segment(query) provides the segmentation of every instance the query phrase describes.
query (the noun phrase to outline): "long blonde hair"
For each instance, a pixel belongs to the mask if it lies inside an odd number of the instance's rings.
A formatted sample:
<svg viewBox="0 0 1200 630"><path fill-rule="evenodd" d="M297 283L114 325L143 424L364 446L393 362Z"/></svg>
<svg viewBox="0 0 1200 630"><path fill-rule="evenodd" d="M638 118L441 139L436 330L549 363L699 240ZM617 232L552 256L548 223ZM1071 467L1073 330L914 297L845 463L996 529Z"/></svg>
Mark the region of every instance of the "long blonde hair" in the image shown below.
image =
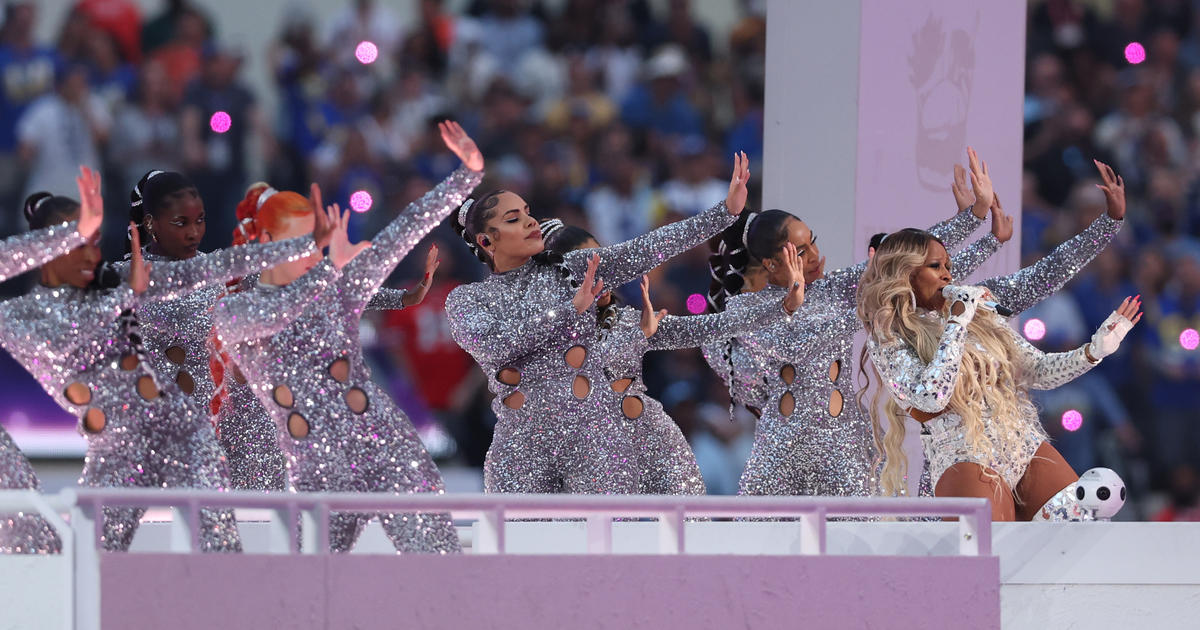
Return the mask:
<svg viewBox="0 0 1200 630"><path fill-rule="evenodd" d="M1021 408L1029 402L1019 386L1014 359L1017 349L1005 322L991 312L979 311L967 328L971 342L964 344L958 379L945 411L961 415L967 443L973 452L983 454L1019 446L1021 434ZM859 284L857 298L857 314L875 343L884 344L898 340L913 348L924 363L930 362L937 351L944 328L944 313L934 314L917 310L911 282L912 274L925 264L928 247L939 240L927 231L907 229L889 235L878 247ZM879 481L882 492L891 495L906 494L907 460L902 448L905 436L904 411L886 391L886 384L880 383L868 407L877 451L883 459ZM995 444L984 431L983 416L987 408L994 434L1001 443ZM889 430L883 431L879 410L880 396L887 396L885 408ZM860 368L865 374L866 348L860 359ZM860 404L867 388L859 392Z"/></svg>

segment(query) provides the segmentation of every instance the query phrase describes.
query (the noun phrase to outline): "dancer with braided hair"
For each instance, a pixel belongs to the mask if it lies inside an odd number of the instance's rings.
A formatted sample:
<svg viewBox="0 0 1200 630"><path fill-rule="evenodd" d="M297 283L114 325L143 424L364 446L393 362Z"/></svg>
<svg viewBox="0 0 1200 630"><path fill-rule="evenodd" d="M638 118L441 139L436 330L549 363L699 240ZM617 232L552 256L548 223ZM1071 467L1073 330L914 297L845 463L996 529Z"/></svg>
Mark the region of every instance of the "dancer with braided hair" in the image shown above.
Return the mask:
<svg viewBox="0 0 1200 630"><path fill-rule="evenodd" d="M704 494L705 486L696 459L682 432L657 400L649 396L642 378L642 359L647 351L697 347L710 340L723 339L762 327L775 318L795 312L803 301L803 276L793 250L791 259L794 276L791 290L782 301L767 300L743 313L723 313L685 317L673 316L655 309L649 296L649 279L644 275L641 280L642 310L619 304L611 292L606 292L597 300L598 354L610 388L620 395L620 413L635 423L635 447L639 465L639 494ZM546 249L560 255L580 249L599 248L593 236L582 228L564 225L559 219L542 222L541 228Z"/></svg>
<svg viewBox="0 0 1200 630"><path fill-rule="evenodd" d="M726 199L703 213L620 244L589 251L577 250L561 255L546 250L538 224L525 200L513 193L497 189L461 206L456 227L476 256L493 272L485 281L457 286L448 297L446 306L452 338L482 366L494 396L493 408L499 420L485 463L485 489L490 492L634 493L639 488L634 423L620 413L622 395L608 387L602 359L597 355L596 316L592 309L604 286L618 286L641 276L667 259L701 243L736 219L745 205L748 159L738 154Z"/></svg>
<svg viewBox="0 0 1200 630"><path fill-rule="evenodd" d="M0 282L34 269L54 259L78 251L82 256L89 251L84 246L94 242L103 218L102 207L90 205L80 209L77 221L58 221L71 215L70 208L76 206L70 200L44 193L31 196L25 203L24 212L32 231L0 241ZM38 514L0 514L0 553L20 553L33 554L56 553L61 551L61 541L55 529ZM40 483L30 463L5 429L0 426L0 489L17 489L40 490ZM81 167L81 175L76 179L80 193L99 185L99 175L86 167Z"/></svg>
<svg viewBox="0 0 1200 630"><path fill-rule="evenodd" d="M214 310L213 320L219 342L275 422L279 443L289 458L288 472L292 487L300 491L344 491L406 493L445 491L441 476L406 416L372 380L359 341L359 324L364 307L402 258L464 199L481 180L484 160L476 145L455 122L440 124L443 142L465 163L443 182L399 214L370 243L348 244L343 233L348 218L335 203L327 212L340 227L326 260L311 258L263 271L252 288L223 297ZM461 549L449 514L382 514L383 528L398 551L450 553ZM271 214L265 204L255 221L261 221L261 239L272 240L313 230L313 212L282 208ZM335 552L350 552L370 514L331 514L330 547ZM313 187L314 206L320 205L318 190Z"/></svg>

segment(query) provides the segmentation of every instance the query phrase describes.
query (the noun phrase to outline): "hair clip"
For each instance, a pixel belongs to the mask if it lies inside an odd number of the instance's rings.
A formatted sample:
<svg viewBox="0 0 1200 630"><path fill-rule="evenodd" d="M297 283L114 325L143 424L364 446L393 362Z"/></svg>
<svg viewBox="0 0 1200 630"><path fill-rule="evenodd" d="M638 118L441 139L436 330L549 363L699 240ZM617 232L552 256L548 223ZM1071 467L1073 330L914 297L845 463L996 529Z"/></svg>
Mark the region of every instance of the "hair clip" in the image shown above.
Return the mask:
<svg viewBox="0 0 1200 630"><path fill-rule="evenodd" d="M268 186L259 196L256 202L256 211L261 210L262 207L267 200L278 192L275 188Z"/></svg>
<svg viewBox="0 0 1200 630"><path fill-rule="evenodd" d="M751 225L758 215L758 212L752 212L747 219L744 229L742 237L742 241L743 245L747 250L749 249L748 242L748 236Z"/></svg>
<svg viewBox="0 0 1200 630"><path fill-rule="evenodd" d="M466 228L466 217L475 200L469 198L464 201L459 210L457 216L458 223L464 228Z"/></svg>

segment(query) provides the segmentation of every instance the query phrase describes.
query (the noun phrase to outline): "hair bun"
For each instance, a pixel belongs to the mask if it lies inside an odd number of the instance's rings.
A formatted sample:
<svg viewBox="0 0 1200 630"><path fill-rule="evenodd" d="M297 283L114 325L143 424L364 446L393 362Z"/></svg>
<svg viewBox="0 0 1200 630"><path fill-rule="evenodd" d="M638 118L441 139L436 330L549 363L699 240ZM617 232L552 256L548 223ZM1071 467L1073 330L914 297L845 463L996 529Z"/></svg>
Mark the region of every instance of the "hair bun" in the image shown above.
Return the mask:
<svg viewBox="0 0 1200 630"><path fill-rule="evenodd" d="M23 214L28 223L32 223L38 209L45 201L53 196L50 192L43 191L32 194L27 198L23 210Z"/></svg>

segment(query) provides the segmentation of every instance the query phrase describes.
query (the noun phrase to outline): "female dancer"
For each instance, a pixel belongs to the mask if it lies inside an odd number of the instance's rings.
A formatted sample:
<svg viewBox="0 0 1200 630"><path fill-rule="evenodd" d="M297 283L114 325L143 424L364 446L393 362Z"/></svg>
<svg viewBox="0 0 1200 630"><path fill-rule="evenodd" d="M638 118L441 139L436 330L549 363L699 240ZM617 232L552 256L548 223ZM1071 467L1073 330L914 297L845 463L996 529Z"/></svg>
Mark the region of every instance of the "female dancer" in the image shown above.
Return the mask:
<svg viewBox="0 0 1200 630"><path fill-rule="evenodd" d="M622 394L600 384L608 381L596 351L596 318L589 310L605 285L618 286L639 277L672 256L691 248L733 222L745 205L748 159L738 154L727 199L699 215L656 230L628 242L588 252L577 250L562 256L546 251L539 227L524 199L513 193L497 189L461 206L456 226L476 256L492 270L492 275L481 282L457 286L448 296L446 306L451 335L482 367L494 395L493 408L499 420L485 463L485 489L490 492L634 493L639 485L633 423L620 413Z"/></svg>
<svg viewBox="0 0 1200 630"><path fill-rule="evenodd" d="M227 458L231 489L279 491L286 489L286 457L280 448L274 421L252 391L242 373L221 349L212 328L207 333L207 358L206 374L210 374L216 392L207 398L220 444ZM295 192L278 191L266 184L253 185L237 209L238 227L233 234L233 245L242 245L259 239L257 216L288 216L323 211L319 205ZM412 290L380 288L367 305L366 310L400 309L420 303L428 291L437 263L437 250L435 245L427 257L425 278ZM251 290L258 282L258 273L231 282L231 292ZM206 306L203 317L206 322L211 322L211 308L215 299ZM319 191L314 185L312 199L319 199ZM228 293L217 292L218 299Z"/></svg>
<svg viewBox="0 0 1200 630"><path fill-rule="evenodd" d="M859 289L857 313L868 332L867 351L882 382L880 389L891 393L887 406L888 430L881 443L886 458L881 480L884 492L895 493L903 487L906 462L901 446L905 432L903 414L910 413L929 433L926 449L936 496L986 497L992 501L993 520L1085 518L1072 495L1078 476L1049 442L1027 393L1030 388L1049 389L1072 380L1115 351L1130 328L1139 320L1140 299L1128 297L1097 331L1089 344L1069 353L1045 354L1028 344L997 315L984 309L993 296L986 288L952 286L948 257L940 240L926 231L908 229L889 234L879 245ZM878 410L870 408L876 435L883 434Z"/></svg>
<svg viewBox="0 0 1200 630"><path fill-rule="evenodd" d="M277 424L279 443L289 457L289 474L294 488L302 491L443 492L441 476L406 417L373 381L363 359L358 326L364 306L403 257L471 192L482 178L483 156L457 123L441 123L442 140L465 163L437 187L402 212L370 242L352 246L343 238L347 218L335 204L329 218L340 226L328 259L319 263L315 256L264 271L253 288L221 298L212 316L219 341ZM382 516L383 527L398 550L449 553L461 549L453 525L445 514L391 514ZM312 231L314 214L283 209L269 213L266 205L254 222L264 241ZM331 517L330 542L333 551L350 551L369 514L336 514Z"/></svg>
<svg viewBox="0 0 1200 630"><path fill-rule="evenodd" d="M80 428L89 441L82 482L92 486L153 486L223 488L227 479L212 429L201 406L187 397L174 382L161 380L150 364L132 309L143 303L174 299L210 282L244 274L277 261L302 255L313 248L312 239L300 239L231 254L227 252L160 266L151 282L140 249L140 236L135 234L127 284L121 284L117 272L94 270L100 254L93 243L43 265L41 283L29 293L0 305L0 313L8 325L0 332L0 342L65 410L80 418ZM240 549L236 524L230 511L202 510L202 549L211 551ZM128 549L142 509L105 509L103 543L108 550ZM31 216L31 225L72 218L79 212L80 203L56 197L39 207ZM88 208L102 205L97 182L82 197ZM91 290L94 278L106 289Z"/></svg>
<svg viewBox="0 0 1200 630"><path fill-rule="evenodd" d="M854 395L853 380L848 369L854 335L860 327L853 312L854 290L866 262L826 274L810 229L801 221L783 211L771 210L750 215L725 231L710 258L713 278L709 301L718 309L740 309L749 295L738 295L743 283L740 274L750 260L760 260L768 275L767 294L781 295L784 270L782 253L789 242L798 248L806 264L806 303L790 321L778 320L765 329L735 339L724 355L734 370L739 366L766 367L764 371L738 377L745 383L760 378L765 399L759 399L762 415L756 426L755 442L740 483L740 494L859 495L870 494L871 440L870 425L854 404L845 406L845 392ZM971 151L972 176L980 203L933 228L955 245L979 227L993 196L987 171ZM993 221L993 232L956 256L955 270L967 275L1011 236L1007 221Z"/></svg>
<svg viewBox="0 0 1200 630"><path fill-rule="evenodd" d="M597 302L597 317L600 333L597 351L611 389L622 395L620 412L627 418L636 422L635 446L639 463L639 494L704 494L705 486L694 455L678 425L666 414L660 402L649 396L641 376L643 355L648 351L696 347L710 340L718 340L751 331L797 309L803 301L803 276L793 247L789 252L793 281L779 311L780 302L765 299L743 317L733 317L728 313L683 317L667 315L665 310L656 311L650 299L648 278L643 275L641 283L643 310L620 305L611 292L603 294ZM560 255L579 249L592 249L600 247L593 236L582 228L564 225L561 220L553 219L540 224L546 249Z"/></svg>
<svg viewBox="0 0 1200 630"><path fill-rule="evenodd" d="M0 241L0 282L29 271L57 257L66 255L95 238L102 221L102 207L89 205L81 211L78 221L47 224L32 219L47 204L54 204L54 196L44 193L32 197L25 202L24 213L33 231ZM0 514L0 553L57 553L61 551L61 541L52 526L37 514L16 513L12 514ZM0 489L23 489L40 490L40 483L30 463L8 433L0 426ZM99 175L85 167L81 167L81 175L77 179L77 186L81 192L99 184ZM52 220L51 214L45 213L44 220Z"/></svg>

